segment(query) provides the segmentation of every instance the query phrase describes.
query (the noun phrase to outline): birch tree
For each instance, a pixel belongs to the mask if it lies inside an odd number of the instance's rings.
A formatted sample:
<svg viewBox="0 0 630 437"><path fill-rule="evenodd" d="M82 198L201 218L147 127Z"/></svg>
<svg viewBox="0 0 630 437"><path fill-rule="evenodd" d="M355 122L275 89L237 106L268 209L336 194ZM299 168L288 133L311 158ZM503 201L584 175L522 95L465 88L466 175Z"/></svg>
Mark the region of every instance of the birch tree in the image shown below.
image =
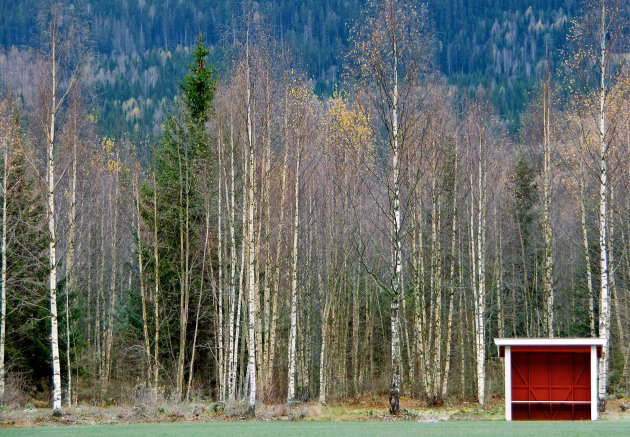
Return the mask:
<svg viewBox="0 0 630 437"><path fill-rule="evenodd" d="M573 46L573 55L568 62L569 72L579 79L570 82L571 89L577 98L577 110L585 115L581 118L589 124L584 130L596 132L599 149L597 171L599 190L598 205L600 287L599 292L599 318L598 325L599 337L606 340L599 363L598 397L600 411L605 411L609 361L611 308L610 285L608 204L610 187L609 182L609 161L610 149L622 124L626 122L621 116L621 100L612 98L612 92L622 74L624 64L614 56L628 48L626 9L624 3L616 0L593 0L588 2L581 20L576 22L570 33L569 39Z"/></svg>
<svg viewBox="0 0 630 437"><path fill-rule="evenodd" d="M77 22L62 2L51 1L40 17L43 31L42 38L45 46L47 67L43 69L37 98L42 110L36 114L39 125L45 134L46 144L46 181L48 189L48 201L49 263L50 272L49 283L49 293L51 332L52 377L52 408L55 414L61 414L61 377L60 373L57 295L57 239L56 228L55 197L58 180L55 176L56 155L57 121L61 109L78 78L81 43L78 37Z"/></svg>
<svg viewBox="0 0 630 437"><path fill-rule="evenodd" d="M400 161L408 152L411 122L417 108L417 94L413 92L424 72L429 70L432 51L431 40L428 34L428 15L425 7L415 8L397 0L383 0L374 3L362 19L362 25L355 30L354 48L350 55L351 73L367 96L367 111L374 113L374 118L386 132L384 141L387 146L387 178L381 181L386 190L386 205L379 205L385 215L392 254L387 279L380 284L391 296L390 316L391 332L391 380L389 394L390 414L398 414L402 372L400 325L400 300L403 295L402 283L403 263L403 213L401 209L401 189L404 163Z"/></svg>
<svg viewBox="0 0 630 437"><path fill-rule="evenodd" d="M7 206L9 166L9 152L14 132L12 114L11 102L8 97L0 102L0 147L2 151L3 157L2 190L2 226L1 249L2 262L0 300L1 298L0 307L0 401L4 400L6 378L5 359L6 317L7 306L6 302L7 296Z"/></svg>

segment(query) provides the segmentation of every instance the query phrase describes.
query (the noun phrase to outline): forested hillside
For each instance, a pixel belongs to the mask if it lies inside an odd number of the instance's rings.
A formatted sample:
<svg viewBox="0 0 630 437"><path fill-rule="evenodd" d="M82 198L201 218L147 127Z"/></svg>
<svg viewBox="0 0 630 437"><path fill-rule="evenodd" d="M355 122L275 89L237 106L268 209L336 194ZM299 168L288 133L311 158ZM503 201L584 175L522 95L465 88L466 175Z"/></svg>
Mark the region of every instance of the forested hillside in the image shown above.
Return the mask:
<svg viewBox="0 0 630 437"><path fill-rule="evenodd" d="M188 52L200 30L217 52L212 54L215 64L228 65L223 52L241 38L243 10L241 1L231 0L172 1L152 0L116 0L104 2L74 0L73 4L82 15L90 31L90 43L97 55L91 74L98 93L100 126L111 135L123 126L143 132L153 132L153 123L161 123L165 107L174 97L178 77L185 73ZM539 76L546 57L558 60L558 49L563 46L570 21L579 10L576 0L490 0L428 0L429 13L436 29L438 69L450 83L457 84L465 94L487 93L500 114L516 128L530 91ZM295 1L263 0L255 3L257 11L270 25L268 31L294 53L315 83L315 93L330 95L335 87L343 87L344 58L347 54L351 27L367 0L301 0ZM13 46L22 49L36 45L38 2L17 0L0 4L0 46L6 54Z"/></svg>
<svg viewBox="0 0 630 437"><path fill-rule="evenodd" d="M603 345L598 367L598 406L630 392L630 68L630 4L621 0L591 0L581 6L539 1L463 1L419 3L402 0L362 2L228 2L144 1L77 3L54 0L40 4L1 3L4 50L0 56L0 316L0 398L3 407L20 408L34 399L51 406L56 415L76 404L131 404L157 412L169 403L196 410L199 398L231 416L255 415L262 404L313 402L324 404L368 397L399 415L401 396L436 407L447 401L477 402L482 409L503 393L502 364L492 340L497 337L599 337Z"/></svg>

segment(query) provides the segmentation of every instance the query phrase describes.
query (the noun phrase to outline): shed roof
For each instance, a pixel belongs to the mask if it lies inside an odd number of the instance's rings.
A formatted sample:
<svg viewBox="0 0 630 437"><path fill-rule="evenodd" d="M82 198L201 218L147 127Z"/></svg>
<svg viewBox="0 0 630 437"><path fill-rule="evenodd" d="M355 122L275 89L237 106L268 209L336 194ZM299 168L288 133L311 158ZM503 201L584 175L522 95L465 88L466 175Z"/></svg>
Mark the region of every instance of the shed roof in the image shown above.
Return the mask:
<svg viewBox="0 0 630 437"><path fill-rule="evenodd" d="M495 341L500 358L504 356L504 351L506 346L510 346L512 350L519 349L544 352L577 352L591 346L596 346L598 356L601 356L602 347L606 344L606 340L599 338L496 338Z"/></svg>
<svg viewBox="0 0 630 437"><path fill-rule="evenodd" d="M602 346L606 344L606 340L599 338L495 338L495 344L498 346Z"/></svg>

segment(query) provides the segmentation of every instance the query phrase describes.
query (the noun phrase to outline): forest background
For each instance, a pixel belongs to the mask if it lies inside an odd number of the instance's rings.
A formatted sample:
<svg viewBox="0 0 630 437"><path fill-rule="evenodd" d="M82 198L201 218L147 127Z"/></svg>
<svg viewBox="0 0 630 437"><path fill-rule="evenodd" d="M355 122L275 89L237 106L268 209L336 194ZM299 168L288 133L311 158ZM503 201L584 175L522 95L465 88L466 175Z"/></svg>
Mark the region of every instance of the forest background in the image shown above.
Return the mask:
<svg viewBox="0 0 630 437"><path fill-rule="evenodd" d="M51 398L54 411L64 403L118 401L140 396L185 399L201 396L232 403L246 398L251 412L258 403L317 399L323 403L368 393L389 395L391 413L398 413L400 393L439 404L449 397L485 401L501 392L501 365L491 339L500 336L599 336L609 341L600 364L600 408L609 396L626 396L629 390L627 329L630 322L629 161L628 5L620 1L430 1L426 4L400 1L139 1L3 2L0 6L0 54L2 161L2 319L0 329L0 393L8 406L31 397Z"/></svg>

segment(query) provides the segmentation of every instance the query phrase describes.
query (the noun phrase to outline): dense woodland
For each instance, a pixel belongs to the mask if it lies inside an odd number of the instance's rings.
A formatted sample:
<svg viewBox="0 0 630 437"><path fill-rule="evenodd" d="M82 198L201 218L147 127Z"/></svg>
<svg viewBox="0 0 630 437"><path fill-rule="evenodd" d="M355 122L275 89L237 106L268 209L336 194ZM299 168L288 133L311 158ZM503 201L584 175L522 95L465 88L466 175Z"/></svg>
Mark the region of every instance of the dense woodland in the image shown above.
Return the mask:
<svg viewBox="0 0 630 437"><path fill-rule="evenodd" d="M233 51L240 39L243 12L241 0L164 1L160 0L113 0L106 2L71 0L90 36L89 45L95 58L83 75L98 98L97 124L104 135L118 136L121 131L137 132L141 138L147 131L159 134L164 116L176 95L178 81L184 76L198 32L203 32L206 43L213 48L209 58L223 76L234 62ZM517 129L531 89L539 78L547 58L556 66L559 50L563 49L571 21L579 11L579 1L573 0L428 0L429 13L434 25L436 63L443 78L471 97L484 91L513 134ZM319 96L331 97L336 88L343 86L344 57L350 46L350 32L367 0L326 1L322 0L263 0L256 2L256 8L269 24L268 30L281 47L290 47L296 63L313 81L313 90ZM15 0L0 4L0 41L5 57L0 56L0 71L24 72L30 62L29 47L40 46L37 30L39 3L28 0Z"/></svg>
<svg viewBox="0 0 630 437"><path fill-rule="evenodd" d="M519 2L490 26L478 28L463 10L498 16L498 1L474 10L476 2L416 2L379 0L345 3L337 20L352 19L336 46L329 36L347 23L325 25L335 2L301 2L300 14L277 21L296 2L226 3L208 9L184 1L160 12L148 1L69 5L59 1L44 2L35 13L25 14L26 1L1 5L23 21L1 26L4 40L26 45L26 25L39 29L32 48L11 48L0 54L1 251L0 396L4 405L19 404L31 396L50 400L53 411L82 402L105 404L161 398L177 401L206 398L232 405L243 402L253 414L257 403L332 402L368 395L387 395L392 415L398 413L401 394L439 405L447 399L486 401L502 394L502 364L492 340L496 337L601 337L608 341L599 364L600 409L608 397L627 395L630 388L628 333L630 321L630 135L629 6L624 1L596 0L567 7L576 17L571 23L563 11L544 23L537 2ZM290 38L311 17L313 40L329 42L335 60L324 60L315 72L306 46ZM517 118L497 97L496 87L533 85ZM172 84L160 103L149 112L144 109L152 89ZM336 90L322 94L317 86L334 65ZM122 96L99 101L100 82L106 81ZM483 28L506 44L473 42ZM163 31L133 24L148 12ZM101 114L118 111L128 122L102 123ZM457 50L475 53L467 43L485 52L465 60ZM190 18L189 31L182 40L177 26ZM450 28L466 23L458 33L441 34L446 22ZM470 81L481 70L492 74ZM519 13L521 3L534 5Z"/></svg>

